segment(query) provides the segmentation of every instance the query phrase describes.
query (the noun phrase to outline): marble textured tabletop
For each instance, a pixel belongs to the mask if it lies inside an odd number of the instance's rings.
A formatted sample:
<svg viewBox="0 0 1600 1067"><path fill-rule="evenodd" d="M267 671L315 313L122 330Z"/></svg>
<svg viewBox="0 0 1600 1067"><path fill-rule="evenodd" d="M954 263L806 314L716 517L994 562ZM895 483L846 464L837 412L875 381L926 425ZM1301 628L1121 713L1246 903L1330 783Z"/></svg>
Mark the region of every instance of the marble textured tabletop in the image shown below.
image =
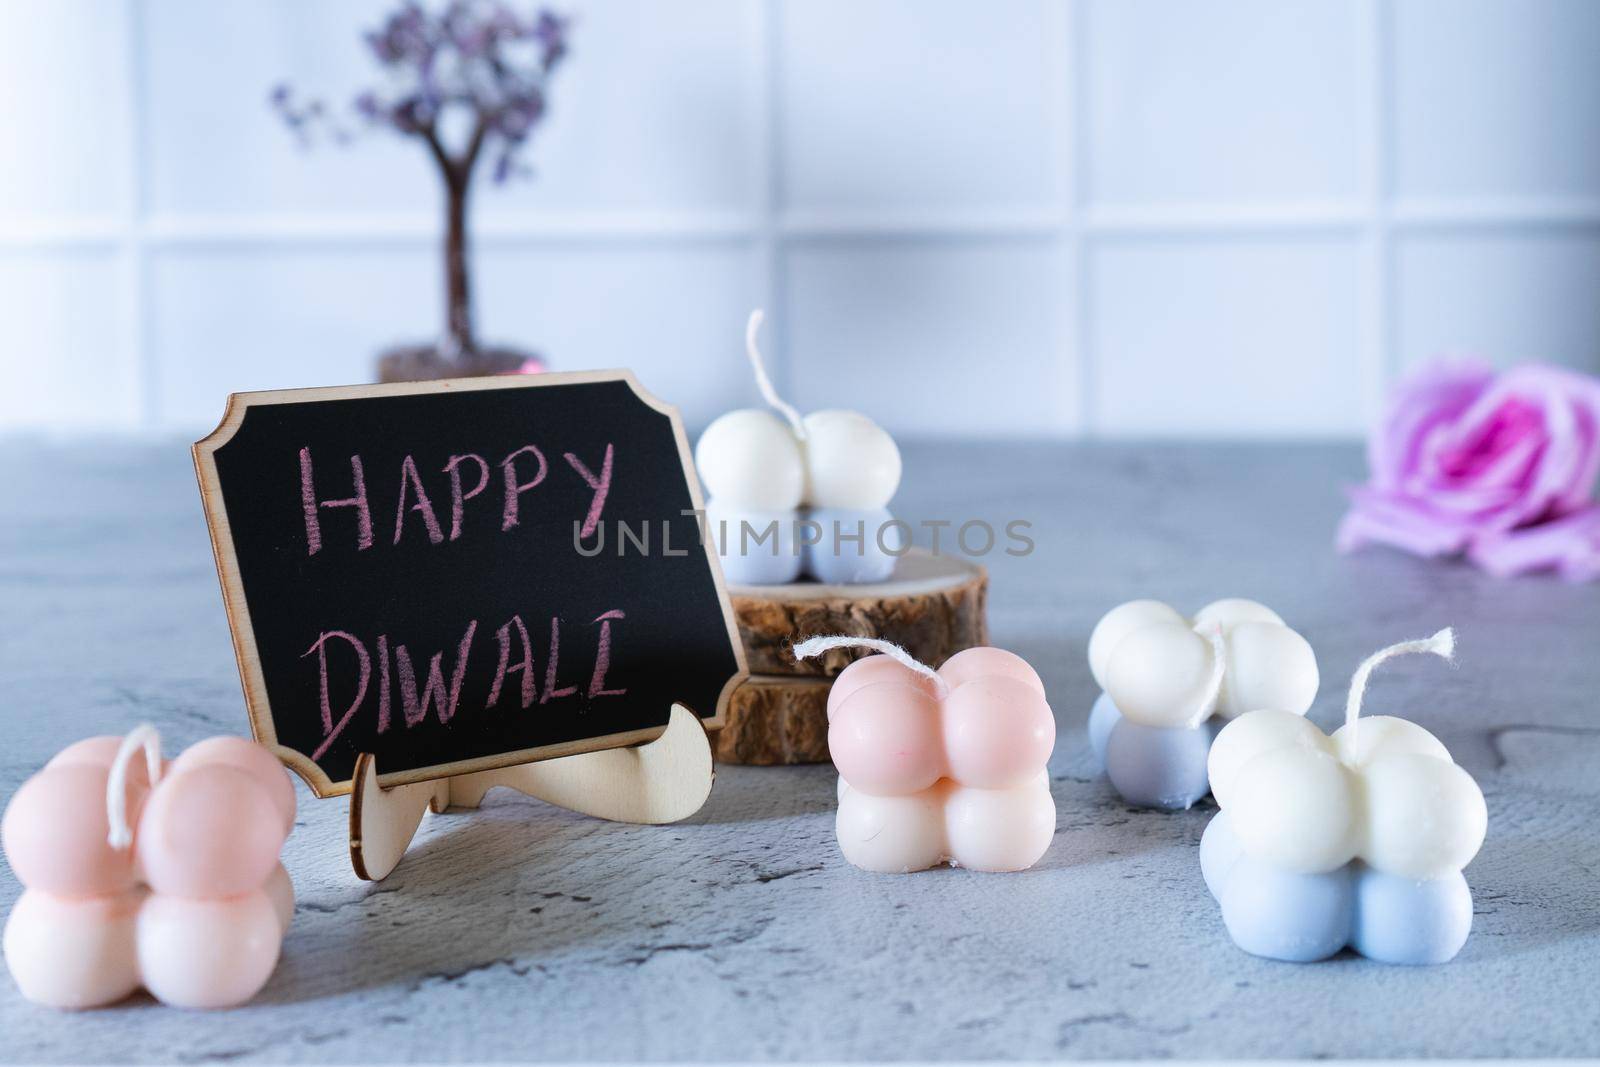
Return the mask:
<svg viewBox="0 0 1600 1067"><path fill-rule="evenodd" d="M1363 470L1355 446L944 444L908 445L899 513L912 519L1030 520L1038 548L1029 558L991 557L993 640L1026 656L1042 673L1061 729L1050 771L1058 813L1057 839L1037 870L1007 877L947 869L910 876L869 876L846 865L833 843L831 767L721 768L709 804L688 823L660 828L608 824L499 792L477 813L429 817L403 865L383 884L360 883L348 866L342 800L314 801L302 787L300 820L284 854L300 898L276 976L249 1007L217 1015L176 1012L143 998L87 1014L33 1008L0 976L0 1061L778 1060L1140 1057L1600 1055L1600 590L1542 579L1495 581L1458 564L1427 564L1381 550L1343 558L1330 549L1344 484ZM1212 807L1172 815L1128 809L1093 771L1082 727L1095 692L1083 655L1090 627L1108 606L1152 594L1190 610L1219 595L1253 596L1276 608L1316 648L1324 683L1311 716L1326 727L1339 715L1349 672L1377 646L1454 624L1461 638L1458 669L1424 658L1394 663L1372 685L1368 712L1401 712L1435 731L1484 788L1490 812L1488 841L1466 873L1475 897L1474 931L1459 959L1442 968L1386 968L1349 955L1313 966L1263 962L1233 948L1199 876L1195 848ZM186 446L9 442L0 468L0 795L6 796L65 742L151 720L177 745L246 726L240 691ZM20 891L9 869L0 874L0 907Z"/></svg>

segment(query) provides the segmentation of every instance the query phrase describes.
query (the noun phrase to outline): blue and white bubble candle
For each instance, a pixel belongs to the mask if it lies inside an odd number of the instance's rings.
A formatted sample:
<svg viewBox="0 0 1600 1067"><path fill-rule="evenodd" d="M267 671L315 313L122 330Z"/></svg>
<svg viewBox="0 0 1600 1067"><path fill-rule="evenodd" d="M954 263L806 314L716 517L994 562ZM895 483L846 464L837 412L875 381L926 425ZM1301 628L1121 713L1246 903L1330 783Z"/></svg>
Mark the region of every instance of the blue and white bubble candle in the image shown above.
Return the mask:
<svg viewBox="0 0 1600 1067"><path fill-rule="evenodd" d="M1091 672L1103 691L1090 713L1088 728L1092 749L1120 796L1134 805L1172 810L1187 809L1209 792L1207 761L1214 737L1228 721L1257 708L1280 708L1303 716L1314 701L1319 679L1315 657L1308 643L1269 608L1248 599L1215 600L1188 620L1164 602L1136 600L1111 609L1096 625L1087 647Z"/></svg>
<svg viewBox="0 0 1600 1067"><path fill-rule="evenodd" d="M726 579L736 585L782 585L807 577L835 585L886 581L907 545L906 526L894 523L887 507L900 483L902 465L899 450L891 436L865 415L849 410L824 410L804 416L778 396L764 368L756 340L763 313L755 311L747 324L747 350L761 393L773 409L742 409L720 416L703 432L695 451L696 465L708 496L705 530L718 549Z"/></svg>
<svg viewBox="0 0 1600 1067"><path fill-rule="evenodd" d="M1221 809L1205 830L1200 849L1201 870L1235 944L1254 955L1299 962L1325 959L1347 946L1372 959L1401 965L1449 962L1466 943L1472 922L1472 898L1462 871L1479 850L1486 832L1487 812L1482 791L1430 732L1407 720L1382 716L1358 719L1367 679L1374 666L1393 655L1423 651L1450 658L1455 641L1446 629L1428 639L1391 646L1366 660L1353 676L1344 725L1330 737L1299 714L1261 709L1238 717L1219 732L1209 758L1212 791Z"/></svg>

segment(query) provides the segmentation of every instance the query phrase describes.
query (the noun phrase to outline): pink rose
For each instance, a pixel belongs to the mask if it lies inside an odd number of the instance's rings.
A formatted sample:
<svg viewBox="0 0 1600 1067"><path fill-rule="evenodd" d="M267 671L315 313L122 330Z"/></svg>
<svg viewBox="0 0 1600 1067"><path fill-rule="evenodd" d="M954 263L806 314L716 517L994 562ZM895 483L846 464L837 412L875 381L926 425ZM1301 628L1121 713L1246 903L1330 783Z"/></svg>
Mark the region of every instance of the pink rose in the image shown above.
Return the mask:
<svg viewBox="0 0 1600 1067"><path fill-rule="evenodd" d="M1370 483L1352 490L1352 506L1338 530L1338 547L1342 552L1378 542L1428 557L1463 553L1488 572L1502 576L1551 567L1571 582L1600 579L1600 509L1593 496L1600 473L1600 379L1548 365L1523 365L1498 373L1479 362L1425 366L1399 385L1383 420L1369 441Z"/></svg>

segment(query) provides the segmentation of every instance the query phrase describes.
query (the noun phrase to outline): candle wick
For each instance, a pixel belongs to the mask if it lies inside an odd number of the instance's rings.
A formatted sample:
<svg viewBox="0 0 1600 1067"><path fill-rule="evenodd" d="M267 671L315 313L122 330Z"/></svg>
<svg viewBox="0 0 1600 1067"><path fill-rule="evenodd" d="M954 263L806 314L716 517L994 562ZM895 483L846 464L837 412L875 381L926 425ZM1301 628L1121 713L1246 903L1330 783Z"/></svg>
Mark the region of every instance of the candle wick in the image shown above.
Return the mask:
<svg viewBox="0 0 1600 1067"><path fill-rule="evenodd" d="M753 369L758 388L766 402L785 416L797 436L803 440L808 436L799 411L780 397L768 374L757 341L757 336L764 319L764 310L755 308L751 313L747 323L746 338L746 352Z"/></svg>
<svg viewBox="0 0 1600 1067"><path fill-rule="evenodd" d="M1212 664L1204 695L1189 723L1191 729L1197 728L1202 724L1214 713L1220 696L1226 673L1226 659L1227 653L1221 624L1214 624L1206 636L1212 652Z"/></svg>
<svg viewBox="0 0 1600 1067"><path fill-rule="evenodd" d="M142 748L145 756L149 782L152 788L158 783L161 771L160 735L152 725L145 723L134 728L123 740L109 770L106 795L107 814L109 827L108 842L115 849L125 849L132 844L133 833L127 817L126 784L128 765L135 753Z"/></svg>
<svg viewBox="0 0 1600 1067"><path fill-rule="evenodd" d="M1359 732L1359 717L1370 674L1380 664L1398 655L1430 653L1453 663L1455 647L1455 636L1452 628L1446 627L1427 638L1400 642L1381 649L1365 659L1357 669L1352 678L1346 704L1345 724L1350 733L1350 743L1345 762L1352 767L1360 764Z"/></svg>
<svg viewBox="0 0 1600 1067"><path fill-rule="evenodd" d="M881 639L843 635L813 636L795 645L792 650L796 659L801 660L817 656L833 649L847 647L865 647L886 655L913 671L930 679L941 699L949 695L949 684L934 669L918 660L899 645Z"/></svg>

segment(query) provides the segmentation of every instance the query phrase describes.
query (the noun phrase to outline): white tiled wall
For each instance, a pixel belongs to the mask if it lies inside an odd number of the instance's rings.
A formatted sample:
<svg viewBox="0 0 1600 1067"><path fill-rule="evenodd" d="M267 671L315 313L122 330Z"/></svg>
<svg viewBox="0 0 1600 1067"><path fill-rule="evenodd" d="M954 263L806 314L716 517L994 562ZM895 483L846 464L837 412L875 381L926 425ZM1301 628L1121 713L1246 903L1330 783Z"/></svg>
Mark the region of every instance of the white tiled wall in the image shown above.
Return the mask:
<svg viewBox="0 0 1600 1067"><path fill-rule="evenodd" d="M629 365L696 423L756 398L741 360L742 316L755 303L771 310L769 351L782 384L803 407L858 405L900 433L1317 436L1359 433L1396 373L1437 353L1480 353L1502 363L1535 358L1600 370L1600 4L1586 0L726 0L575 0L575 47L532 155L536 181L477 193L479 320L486 335L542 348L559 368ZM439 318L436 178L416 145L378 136L352 148L299 152L265 105L279 78L343 101L372 77L357 34L393 4L382 0L0 0L0 429L195 431L214 423L228 390L362 381L379 347L429 335Z"/></svg>

